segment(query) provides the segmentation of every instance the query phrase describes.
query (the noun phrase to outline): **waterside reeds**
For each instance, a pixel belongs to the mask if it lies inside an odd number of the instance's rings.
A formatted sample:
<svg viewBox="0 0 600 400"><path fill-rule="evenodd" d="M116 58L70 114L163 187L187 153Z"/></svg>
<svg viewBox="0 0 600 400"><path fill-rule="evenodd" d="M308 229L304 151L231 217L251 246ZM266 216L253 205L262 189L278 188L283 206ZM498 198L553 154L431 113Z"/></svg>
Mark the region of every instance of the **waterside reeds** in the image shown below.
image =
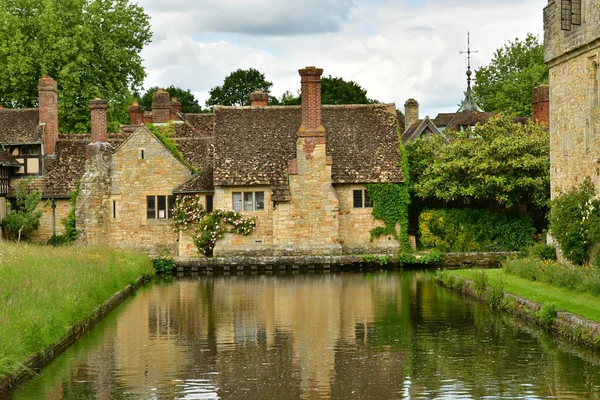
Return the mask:
<svg viewBox="0 0 600 400"><path fill-rule="evenodd" d="M0 242L0 376L16 371L24 360L31 355L42 351L50 345L59 341L67 332L69 327L88 318L98 306L107 300L116 292L135 281L140 276L153 274L152 264L145 254L133 253L104 248L62 247L55 248L46 246Z"/></svg>

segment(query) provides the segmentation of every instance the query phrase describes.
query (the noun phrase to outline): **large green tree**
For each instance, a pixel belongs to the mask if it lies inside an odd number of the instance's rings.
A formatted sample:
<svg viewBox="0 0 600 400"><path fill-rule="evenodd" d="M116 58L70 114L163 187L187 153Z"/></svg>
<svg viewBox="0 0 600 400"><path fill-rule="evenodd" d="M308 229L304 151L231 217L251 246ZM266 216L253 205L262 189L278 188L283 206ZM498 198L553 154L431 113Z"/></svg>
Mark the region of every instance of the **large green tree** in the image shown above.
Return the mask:
<svg viewBox="0 0 600 400"><path fill-rule="evenodd" d="M246 69L248 70L239 69L228 75L224 80L223 85L214 87L209 92L210 97L206 102L207 106L223 105L224 106L235 106L250 105L250 101L249 94L257 89L269 93L272 86L272 82L267 81L264 74L253 68Z"/></svg>
<svg viewBox="0 0 600 400"><path fill-rule="evenodd" d="M500 114L484 124L476 126L473 131L455 133L449 144L428 149L434 152L433 156L421 155L423 162L413 164L413 170L419 168L415 191L418 196L427 198L431 197L459 205L499 206L505 208L521 205L536 207L544 207L549 197L549 133L534 122L514 123L511 115Z"/></svg>
<svg viewBox="0 0 600 400"><path fill-rule="evenodd" d="M489 65L478 68L475 72L475 83L473 87L473 94L476 101L481 108L488 112L512 111L519 116L531 116L532 89L541 84L548 82L548 67L544 64L543 53L543 46L533 34L528 34L524 41L516 39L496 51Z"/></svg>
<svg viewBox="0 0 600 400"><path fill-rule="evenodd" d="M133 99L132 93L141 87L145 74L140 53L144 45L150 42L151 34L148 16L141 7L126 0L0 0L0 57L2 64L0 71L0 102L6 107L37 107L37 80L45 74L57 79L59 91L59 127L62 132L77 132L88 131L90 119L88 101L98 97L107 99L109 103L108 117L110 129L128 120L127 107Z"/></svg>
<svg viewBox="0 0 600 400"><path fill-rule="evenodd" d="M172 85L163 89L170 94L170 98L178 98L176 99L182 103L182 113L199 113L203 112L202 108L195 97L190 90L186 90ZM152 110L152 94L158 90L158 87L150 87L139 100L139 104L143 106L148 110Z"/></svg>
<svg viewBox="0 0 600 400"><path fill-rule="evenodd" d="M354 81L347 81L341 78L329 76L321 78L321 92L322 104L359 104L380 103L367 97L367 91ZM301 104L300 92L295 95L289 90L282 95L280 100L280 104L285 105L297 105Z"/></svg>

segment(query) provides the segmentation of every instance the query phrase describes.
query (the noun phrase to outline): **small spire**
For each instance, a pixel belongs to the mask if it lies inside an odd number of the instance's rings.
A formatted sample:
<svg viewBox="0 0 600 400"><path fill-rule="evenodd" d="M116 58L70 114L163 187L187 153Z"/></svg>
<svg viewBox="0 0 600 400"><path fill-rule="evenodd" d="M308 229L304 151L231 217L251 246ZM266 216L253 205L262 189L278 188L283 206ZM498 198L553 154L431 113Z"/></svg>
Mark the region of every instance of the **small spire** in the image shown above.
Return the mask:
<svg viewBox="0 0 600 400"><path fill-rule="evenodd" d="M472 96L471 91L471 77L472 73L471 68L471 53L478 53L478 50L471 50L470 45L470 32L468 32L468 46L467 51L460 51L459 54L467 54L468 58L468 66L466 74L467 76L467 89L466 96L461 105L458 112L467 111L475 111L484 112L476 103Z"/></svg>

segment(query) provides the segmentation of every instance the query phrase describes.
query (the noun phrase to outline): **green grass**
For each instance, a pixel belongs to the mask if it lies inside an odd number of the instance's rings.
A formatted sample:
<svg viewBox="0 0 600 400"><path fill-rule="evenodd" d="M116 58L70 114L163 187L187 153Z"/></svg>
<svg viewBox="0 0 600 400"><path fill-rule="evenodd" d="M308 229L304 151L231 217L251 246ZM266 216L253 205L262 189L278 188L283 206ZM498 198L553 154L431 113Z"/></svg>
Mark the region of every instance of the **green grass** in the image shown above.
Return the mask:
<svg viewBox="0 0 600 400"><path fill-rule="evenodd" d="M507 274L504 291L542 304L546 304L555 303L558 310L569 312L593 321L600 322L600 297L556 287L545 283L531 281ZM475 275L475 270L458 270L449 272L454 275L472 280ZM494 280L506 273L501 269L491 269L487 271L490 282Z"/></svg>
<svg viewBox="0 0 600 400"><path fill-rule="evenodd" d="M153 274L152 264L146 255L102 248L56 247L0 242L0 375L16 371L22 362L32 354L43 351L49 345L56 343L66 334L70 326L89 317L95 309L128 284L133 283L140 276Z"/></svg>

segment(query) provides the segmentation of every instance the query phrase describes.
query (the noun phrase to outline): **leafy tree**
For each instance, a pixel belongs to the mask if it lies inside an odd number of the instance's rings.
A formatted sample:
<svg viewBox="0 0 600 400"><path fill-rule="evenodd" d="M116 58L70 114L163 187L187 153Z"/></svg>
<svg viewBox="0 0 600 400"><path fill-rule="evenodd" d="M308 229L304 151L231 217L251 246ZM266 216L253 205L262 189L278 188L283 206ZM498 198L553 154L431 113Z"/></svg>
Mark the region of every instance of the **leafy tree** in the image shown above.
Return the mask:
<svg viewBox="0 0 600 400"><path fill-rule="evenodd" d="M171 98L175 97L182 105L182 113L199 113L203 112L202 108L195 97L188 88L188 91L172 85L164 89L169 94ZM152 106L152 94L158 90L158 87L150 87L139 100L139 104L143 106L148 110L151 110Z"/></svg>
<svg viewBox="0 0 600 400"><path fill-rule="evenodd" d="M500 114L482 125L476 125L473 131L455 133L450 145L438 146L428 166L423 163L420 179L415 188L417 195L424 197L431 197L461 205L472 204L484 206L497 205L504 208L508 208L518 205L541 207L545 205L549 196L549 133L531 120L524 124L514 123L512 116L505 114Z"/></svg>
<svg viewBox="0 0 600 400"><path fill-rule="evenodd" d="M532 88L548 82L548 67L544 64L543 53L543 46L531 32L523 41L516 39L495 52L494 57L489 65L478 68L475 72L475 84L473 88L473 96L481 108L488 112L501 112L510 110L520 116L526 116L531 115Z"/></svg>
<svg viewBox="0 0 600 400"><path fill-rule="evenodd" d="M329 76L321 78L321 92L322 104L360 104L379 103L379 101L367 98L367 90L363 88L354 81L346 81L341 78ZM299 92L295 95L289 90L282 95L280 102L283 105L301 105L301 93Z"/></svg>
<svg viewBox="0 0 600 400"><path fill-rule="evenodd" d="M126 0L0 0L0 55L3 65L0 69L0 102L7 107L34 107L38 106L37 81L45 74L57 79L59 93L59 124L61 132L77 132L88 131L90 122L88 101L98 97L107 99L109 103L108 116L110 129L128 121L127 107L133 100L132 93L142 85L145 74L140 53L144 45L150 42L151 34L148 16L141 7Z"/></svg>
<svg viewBox="0 0 600 400"><path fill-rule="evenodd" d="M250 101L249 94L257 89L269 93L272 86L272 82L267 81L264 74L255 69L251 68L246 70L239 69L233 72L225 78L223 85L212 88L209 92L210 96L206 103L207 106L223 105L226 106L235 106L250 105Z"/></svg>
<svg viewBox="0 0 600 400"><path fill-rule="evenodd" d="M42 215L42 211L36 209L41 199L41 193L37 190L31 190L31 178L28 180L19 180L16 186L16 203L14 208L11 208L2 223L3 227L6 231L8 238L20 242L21 238L26 239L29 234L39 228L40 220Z"/></svg>

